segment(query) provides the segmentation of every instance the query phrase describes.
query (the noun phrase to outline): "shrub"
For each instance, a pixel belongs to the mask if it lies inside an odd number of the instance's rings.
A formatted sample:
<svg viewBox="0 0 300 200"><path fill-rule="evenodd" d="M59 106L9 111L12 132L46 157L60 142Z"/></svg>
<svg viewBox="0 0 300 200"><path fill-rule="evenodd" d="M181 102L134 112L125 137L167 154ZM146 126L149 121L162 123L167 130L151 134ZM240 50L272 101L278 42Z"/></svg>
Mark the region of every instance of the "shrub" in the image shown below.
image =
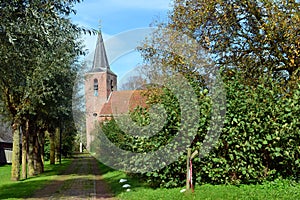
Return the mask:
<svg viewBox="0 0 300 200"><path fill-rule="evenodd" d="M223 129L217 144L207 156L203 158L196 157L193 161L195 181L199 184L208 183L218 184L223 183L232 183L232 184L260 182L264 180L274 180L278 178L288 178L299 179L300 175L300 123L298 119L300 115L300 106L299 102L300 92L300 84L292 89L272 80L259 80L256 85L245 83L239 74L224 78L224 85L226 89L226 100L227 98L226 116ZM150 138L141 138L130 135L126 135L118 126L114 119L102 126L102 129L110 140L124 150L136 152L144 152L155 151L160 147L168 143L180 128L180 111L178 103L179 102L167 92L160 96L160 101L164 106L167 111L167 122L162 130L154 136ZM186 154L182 153L178 160L160 170L138 174L142 177L145 178L155 186L172 187L182 186L185 184L186 166ZM200 115L198 133L191 146L193 151L201 149L201 144L208 130L211 114L210 95L206 95L202 92L199 96L199 105ZM147 124L147 117L146 110L138 109L130 116L137 122Z"/></svg>

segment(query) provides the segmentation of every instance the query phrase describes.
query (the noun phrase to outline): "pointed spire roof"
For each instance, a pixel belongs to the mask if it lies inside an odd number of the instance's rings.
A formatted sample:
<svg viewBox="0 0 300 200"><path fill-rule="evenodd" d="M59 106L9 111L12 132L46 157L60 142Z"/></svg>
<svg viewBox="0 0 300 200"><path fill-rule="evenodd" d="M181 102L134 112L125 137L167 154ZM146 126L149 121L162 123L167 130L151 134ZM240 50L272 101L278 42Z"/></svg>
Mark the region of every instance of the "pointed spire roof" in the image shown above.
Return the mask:
<svg viewBox="0 0 300 200"><path fill-rule="evenodd" d="M110 69L109 63L107 57L107 56L101 31L99 31L97 41L95 50L93 63L91 72L107 72L115 75Z"/></svg>

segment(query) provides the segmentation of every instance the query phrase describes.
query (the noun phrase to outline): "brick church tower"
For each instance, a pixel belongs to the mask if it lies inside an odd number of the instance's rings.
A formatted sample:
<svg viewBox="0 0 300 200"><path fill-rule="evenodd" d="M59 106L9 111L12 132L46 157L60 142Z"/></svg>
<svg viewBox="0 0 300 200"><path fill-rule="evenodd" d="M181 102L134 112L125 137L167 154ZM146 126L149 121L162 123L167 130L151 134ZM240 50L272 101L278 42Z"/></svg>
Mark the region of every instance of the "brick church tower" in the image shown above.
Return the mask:
<svg viewBox="0 0 300 200"><path fill-rule="evenodd" d="M112 92L113 91L117 90L117 75L113 73L110 69L109 63L107 57L105 48L104 43L101 32L99 32L96 46L94 56L93 64L91 70L85 74L85 91L86 113L86 123L87 145L87 149L90 150L90 145L94 138L95 137L91 134L95 126L95 123L99 121L98 117L103 106L107 101Z"/></svg>

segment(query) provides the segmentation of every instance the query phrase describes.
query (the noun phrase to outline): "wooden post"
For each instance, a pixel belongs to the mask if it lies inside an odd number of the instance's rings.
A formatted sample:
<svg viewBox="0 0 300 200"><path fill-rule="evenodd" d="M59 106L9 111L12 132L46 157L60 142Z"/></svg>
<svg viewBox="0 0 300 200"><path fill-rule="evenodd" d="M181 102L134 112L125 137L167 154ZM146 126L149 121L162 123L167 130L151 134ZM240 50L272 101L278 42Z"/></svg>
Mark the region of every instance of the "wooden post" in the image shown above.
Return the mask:
<svg viewBox="0 0 300 200"><path fill-rule="evenodd" d="M189 178L190 174L189 175L190 171L190 162L191 152L191 148L188 148L187 155L187 165L186 180L186 190L187 192L190 188Z"/></svg>

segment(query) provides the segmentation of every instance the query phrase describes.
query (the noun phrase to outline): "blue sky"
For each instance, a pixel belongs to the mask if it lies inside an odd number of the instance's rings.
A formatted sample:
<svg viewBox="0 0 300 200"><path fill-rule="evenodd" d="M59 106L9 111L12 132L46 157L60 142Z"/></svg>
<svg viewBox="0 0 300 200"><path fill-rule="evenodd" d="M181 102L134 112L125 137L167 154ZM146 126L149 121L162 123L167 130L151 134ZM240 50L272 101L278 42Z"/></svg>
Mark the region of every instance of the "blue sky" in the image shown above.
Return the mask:
<svg viewBox="0 0 300 200"><path fill-rule="evenodd" d="M163 21L167 19L167 14L171 7L172 0L84 0L83 2L76 5L75 8L77 14L71 17L74 23L88 28L98 29L100 21L103 38L106 41L119 34L139 28L147 28L155 20ZM137 65L141 63L141 58L139 57L137 52L132 52L120 57L111 64L111 68L118 76L119 80L128 72ZM85 45L89 52L93 52L95 47L96 37L94 36L84 36ZM86 59L91 59L93 55L89 55Z"/></svg>

